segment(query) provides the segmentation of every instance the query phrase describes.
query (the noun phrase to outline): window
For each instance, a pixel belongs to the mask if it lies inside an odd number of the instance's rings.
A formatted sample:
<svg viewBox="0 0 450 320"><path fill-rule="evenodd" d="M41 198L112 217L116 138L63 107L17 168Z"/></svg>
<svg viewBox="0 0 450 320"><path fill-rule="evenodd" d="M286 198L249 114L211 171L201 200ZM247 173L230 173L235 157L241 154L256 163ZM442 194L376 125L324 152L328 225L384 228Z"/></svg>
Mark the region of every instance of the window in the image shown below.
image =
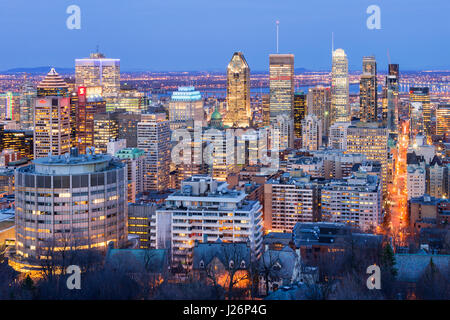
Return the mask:
<svg viewBox="0 0 450 320"><path fill-rule="evenodd" d="M241 266L240 264L241 269L245 269L246 267L245 261L243 261L245 260L241 261Z"/></svg>
<svg viewBox="0 0 450 320"><path fill-rule="evenodd" d="M230 269L234 268L234 262L232 259L229 263L229 267Z"/></svg>
<svg viewBox="0 0 450 320"><path fill-rule="evenodd" d="M204 266L204 262L202 259L199 264L200 269L201 268L202 268L206 267Z"/></svg>

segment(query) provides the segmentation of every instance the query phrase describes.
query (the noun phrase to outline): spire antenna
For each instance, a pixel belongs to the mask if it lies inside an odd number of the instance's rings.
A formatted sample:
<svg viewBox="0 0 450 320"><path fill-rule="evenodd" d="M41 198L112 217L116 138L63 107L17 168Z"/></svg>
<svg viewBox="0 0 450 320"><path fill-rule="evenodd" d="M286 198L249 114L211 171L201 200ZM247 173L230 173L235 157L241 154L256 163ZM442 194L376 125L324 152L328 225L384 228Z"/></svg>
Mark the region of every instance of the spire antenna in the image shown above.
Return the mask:
<svg viewBox="0 0 450 320"><path fill-rule="evenodd" d="M332 43L331 45L332 49L332 54L334 51L334 32L332 32Z"/></svg>
<svg viewBox="0 0 450 320"><path fill-rule="evenodd" d="M277 20L276 23L276 51L278 55L279 52L279 20Z"/></svg>

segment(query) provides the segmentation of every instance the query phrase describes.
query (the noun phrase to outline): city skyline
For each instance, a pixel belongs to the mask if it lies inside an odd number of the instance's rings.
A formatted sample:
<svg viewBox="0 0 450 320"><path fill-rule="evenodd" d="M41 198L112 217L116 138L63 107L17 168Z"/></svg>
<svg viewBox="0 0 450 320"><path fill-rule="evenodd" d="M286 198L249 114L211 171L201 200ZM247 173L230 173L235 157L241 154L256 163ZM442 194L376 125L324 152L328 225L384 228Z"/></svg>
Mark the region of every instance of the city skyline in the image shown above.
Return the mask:
<svg viewBox="0 0 450 320"><path fill-rule="evenodd" d="M140 2L131 4L112 3L107 6L80 0L77 4L81 10L81 30L66 29L67 7L73 3L62 1L57 4L30 3L18 0L13 3L0 3L0 33L9 50L3 52L0 61L0 71L20 67L32 67L48 65L59 67L72 67L74 59L87 57L98 46L107 56L121 58L123 70L131 71L144 70L159 71L204 70L215 71L225 69L230 54L235 51L243 51L251 69L255 71L264 71L268 69L268 55L276 52L275 21L280 20L280 53L293 53L296 57L296 68L305 68L311 70L329 70L331 66L331 33L334 32L334 46L345 50L348 55L350 71L361 69L360 62L363 56L375 55L382 72L387 66L389 51L390 61L401 64L403 70L450 69L446 57L445 43L441 41L446 35L445 15L447 4L440 0L432 6L421 7L420 11L414 9L421 4L415 0L406 5L384 1L377 2L381 12L381 29L370 30L366 27L367 7L373 3L369 1L351 1L345 6L326 0L299 5L292 1L286 1L281 4L270 1L260 1L256 7L249 1L232 1L216 4L201 0L188 3L176 1L169 4ZM411 38L427 38L427 46L411 46ZM58 39L58 45L49 47L41 38L42 33L49 38ZM16 25L14 34L6 32L8 25ZM326 23L321 19L322 15L327 17ZM40 55L29 55L38 51ZM360 43L371 43L364 46Z"/></svg>

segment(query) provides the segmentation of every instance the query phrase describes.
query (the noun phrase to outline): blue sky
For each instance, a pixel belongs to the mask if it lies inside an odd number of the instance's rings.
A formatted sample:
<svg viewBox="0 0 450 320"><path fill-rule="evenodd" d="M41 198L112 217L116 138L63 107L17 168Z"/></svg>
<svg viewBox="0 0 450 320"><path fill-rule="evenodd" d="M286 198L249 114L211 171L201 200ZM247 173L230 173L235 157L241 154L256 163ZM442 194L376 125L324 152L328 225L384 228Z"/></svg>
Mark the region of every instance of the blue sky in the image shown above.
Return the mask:
<svg viewBox="0 0 450 320"><path fill-rule="evenodd" d="M234 51L243 51L252 71L263 71L268 69L268 55L276 51L275 30L275 21L280 20L280 53L295 53L295 66L316 70L329 70L331 62L331 32L334 32L335 48L343 48L348 54L350 70L360 70L363 55L376 55L380 70L385 70L388 62L387 55L388 49L392 63L399 63L401 70L450 69L450 0L444 0L220 0L38 0L0 0L0 70L18 67L33 67L51 65L59 67L73 67L74 59L88 56L98 46L109 57L120 58L122 70L144 69L158 71L201 70L223 71ZM81 8L81 30L69 30L66 26L66 8L73 3ZM370 30L366 27L367 7L374 4L381 8L381 30Z"/></svg>

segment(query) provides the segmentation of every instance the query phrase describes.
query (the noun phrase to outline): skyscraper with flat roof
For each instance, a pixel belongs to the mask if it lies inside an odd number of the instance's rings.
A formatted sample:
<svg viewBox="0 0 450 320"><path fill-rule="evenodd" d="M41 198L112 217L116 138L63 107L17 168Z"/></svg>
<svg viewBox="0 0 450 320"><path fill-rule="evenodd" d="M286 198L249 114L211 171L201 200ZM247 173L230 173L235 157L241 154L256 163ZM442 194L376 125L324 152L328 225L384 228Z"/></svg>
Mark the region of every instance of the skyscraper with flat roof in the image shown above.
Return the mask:
<svg viewBox="0 0 450 320"><path fill-rule="evenodd" d="M92 53L89 58L77 59L75 61L75 81L76 87L82 86L89 87L95 87L102 86L102 95L106 98L118 98L120 91L120 59L116 59L106 58L102 53Z"/></svg>
<svg viewBox="0 0 450 320"><path fill-rule="evenodd" d="M360 117L361 121L368 122L376 122L378 114L377 111L377 67L375 57L372 56L368 57L363 57L363 73L360 79Z"/></svg>
<svg viewBox="0 0 450 320"><path fill-rule="evenodd" d="M141 122L138 123L137 128L137 147L144 150L146 157L144 161L145 172L144 179L144 190L157 191L162 191L168 188L169 184L170 160L170 126L165 113L150 113L148 114L142 114Z"/></svg>
<svg viewBox="0 0 450 320"><path fill-rule="evenodd" d="M277 116L283 114L292 117L293 115L294 89L295 86L294 81L294 54L271 54L269 57L269 72L270 80L269 78L270 94L270 117L271 121L275 120Z"/></svg>
<svg viewBox="0 0 450 320"><path fill-rule="evenodd" d="M337 122L346 122L350 120L349 90L348 66L348 62L347 57L343 49L336 49L332 55L332 73L331 96L332 101L331 105L332 119L332 123Z"/></svg>

